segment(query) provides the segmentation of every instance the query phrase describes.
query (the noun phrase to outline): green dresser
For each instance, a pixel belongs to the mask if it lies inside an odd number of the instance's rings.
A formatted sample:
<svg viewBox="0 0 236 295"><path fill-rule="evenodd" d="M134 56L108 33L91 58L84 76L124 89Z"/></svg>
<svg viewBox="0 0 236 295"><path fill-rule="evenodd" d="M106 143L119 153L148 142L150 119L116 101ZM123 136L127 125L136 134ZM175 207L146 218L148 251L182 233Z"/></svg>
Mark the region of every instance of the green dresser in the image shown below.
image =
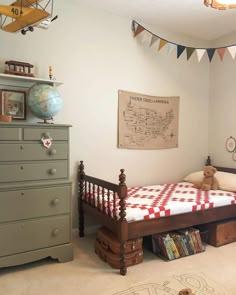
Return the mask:
<svg viewBox="0 0 236 295"><path fill-rule="evenodd" d="M66 262L73 259L73 250L71 242L71 183L69 179L69 126L67 125L0 123L0 267L4 267L22 264L49 257L57 259L61 262Z"/></svg>

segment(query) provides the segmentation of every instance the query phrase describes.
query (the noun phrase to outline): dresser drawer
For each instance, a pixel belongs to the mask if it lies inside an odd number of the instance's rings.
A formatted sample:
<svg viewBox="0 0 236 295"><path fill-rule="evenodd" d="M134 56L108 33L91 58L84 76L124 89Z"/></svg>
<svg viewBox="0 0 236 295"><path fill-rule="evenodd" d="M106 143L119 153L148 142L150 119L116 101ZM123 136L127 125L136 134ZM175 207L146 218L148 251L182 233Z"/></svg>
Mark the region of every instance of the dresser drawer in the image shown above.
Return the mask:
<svg viewBox="0 0 236 295"><path fill-rule="evenodd" d="M46 137L51 137L53 141L54 140L63 140L67 141L68 139L68 129L66 128L62 128L58 129L54 128L27 128L27 127L23 129L23 140L41 140L41 138Z"/></svg>
<svg viewBox="0 0 236 295"><path fill-rule="evenodd" d="M42 248L62 244L68 243L70 241L71 225L69 216L59 216L61 217L46 218L44 219L30 220L23 222L9 223L4 225L0 225L0 257L2 256L9 255Z"/></svg>
<svg viewBox="0 0 236 295"><path fill-rule="evenodd" d="M60 161L53 161L36 162L24 163L26 162L14 164L14 163L0 164L0 183L9 182L22 181L45 180L57 179L64 178L68 178L68 163L65 159Z"/></svg>
<svg viewBox="0 0 236 295"><path fill-rule="evenodd" d="M71 205L70 203L71 195L71 186L54 187L49 188L27 189L0 192L0 222L13 221L32 218L63 214L69 213Z"/></svg>
<svg viewBox="0 0 236 295"><path fill-rule="evenodd" d="M21 132L21 128L9 128L11 127L6 128L2 127L4 128L0 128L0 141L7 140L20 140Z"/></svg>
<svg viewBox="0 0 236 295"><path fill-rule="evenodd" d="M0 161L17 161L48 160L67 159L68 157L68 147L67 143L53 143L51 147L48 149L43 146L43 144L37 143L26 143L23 142L19 143L14 143L10 144L0 143Z"/></svg>

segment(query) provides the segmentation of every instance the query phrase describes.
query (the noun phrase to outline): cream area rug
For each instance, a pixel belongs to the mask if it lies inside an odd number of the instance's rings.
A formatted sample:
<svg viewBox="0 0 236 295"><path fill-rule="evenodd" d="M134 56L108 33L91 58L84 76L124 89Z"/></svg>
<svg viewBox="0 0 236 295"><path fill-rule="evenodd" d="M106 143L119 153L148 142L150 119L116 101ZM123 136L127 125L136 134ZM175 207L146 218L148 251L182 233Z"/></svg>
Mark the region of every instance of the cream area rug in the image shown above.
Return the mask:
<svg viewBox="0 0 236 295"><path fill-rule="evenodd" d="M206 252L179 259L174 261L166 262L152 253L150 249L144 247L144 257L142 263L128 268L127 276L120 276L118 270L112 268L95 254L94 249L95 234L90 234L81 239L76 235L73 242L74 246L74 260L66 263L59 263L49 258L41 261L31 263L24 265L0 269L0 295L100 295L177 295L180 290L184 288L191 288L195 295L236 295L236 272L235 268L236 262L236 242L219 248L207 246Z"/></svg>
<svg viewBox="0 0 236 295"><path fill-rule="evenodd" d="M205 294L212 295L226 295L225 290L220 290L219 286L214 282L213 282L204 274L184 274L172 277L162 283L152 283L142 284L114 294L112 295L149 295L153 294L158 295L178 295L180 290L186 288L190 288L195 295Z"/></svg>

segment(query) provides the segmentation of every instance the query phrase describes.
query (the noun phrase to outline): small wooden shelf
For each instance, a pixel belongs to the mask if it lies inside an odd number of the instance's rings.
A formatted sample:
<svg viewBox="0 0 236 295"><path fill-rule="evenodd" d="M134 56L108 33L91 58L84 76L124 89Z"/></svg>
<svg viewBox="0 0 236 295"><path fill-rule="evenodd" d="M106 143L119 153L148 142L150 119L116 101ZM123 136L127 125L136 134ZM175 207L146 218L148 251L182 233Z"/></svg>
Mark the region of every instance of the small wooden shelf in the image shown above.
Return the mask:
<svg viewBox="0 0 236 295"><path fill-rule="evenodd" d="M14 75L6 74L0 74L0 81L1 79L5 80L18 81L18 82L22 81L22 82L43 83L48 84L54 86L59 86L63 84L64 83L56 80L44 79L31 77L23 76Z"/></svg>

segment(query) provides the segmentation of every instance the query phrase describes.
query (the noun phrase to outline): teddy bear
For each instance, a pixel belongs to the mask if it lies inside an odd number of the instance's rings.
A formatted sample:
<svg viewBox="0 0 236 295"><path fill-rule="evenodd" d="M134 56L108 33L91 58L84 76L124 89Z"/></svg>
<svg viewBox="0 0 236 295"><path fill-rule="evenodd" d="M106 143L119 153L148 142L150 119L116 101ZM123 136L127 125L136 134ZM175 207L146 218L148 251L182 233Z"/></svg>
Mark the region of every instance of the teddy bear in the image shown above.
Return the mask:
<svg viewBox="0 0 236 295"><path fill-rule="evenodd" d="M194 295L194 294L190 288L184 288L186 289L182 289L179 293L178 295Z"/></svg>
<svg viewBox="0 0 236 295"><path fill-rule="evenodd" d="M218 181L214 175L217 171L217 170L215 167L211 166L205 166L203 170L203 176L204 174L203 180L199 183L195 183L194 186L196 188L198 188L205 191L211 190L215 190L219 189L219 185Z"/></svg>

